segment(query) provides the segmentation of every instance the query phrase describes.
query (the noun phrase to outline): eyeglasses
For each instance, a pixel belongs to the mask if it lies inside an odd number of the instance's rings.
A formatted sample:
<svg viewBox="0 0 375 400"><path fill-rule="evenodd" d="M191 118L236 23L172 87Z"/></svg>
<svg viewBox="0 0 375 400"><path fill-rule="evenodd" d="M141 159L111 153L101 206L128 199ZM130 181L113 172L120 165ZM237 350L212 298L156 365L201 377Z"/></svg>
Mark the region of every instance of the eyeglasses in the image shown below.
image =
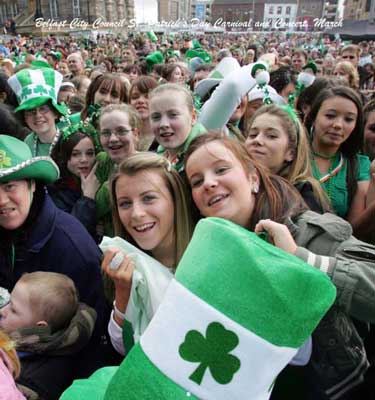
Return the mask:
<svg viewBox="0 0 375 400"><path fill-rule="evenodd" d="M345 55L347 56L342 56L342 59L355 59L355 56L353 55Z"/></svg>
<svg viewBox="0 0 375 400"><path fill-rule="evenodd" d="M48 104L44 104L42 105L29 110L25 110L24 113L24 114L27 118L29 116L33 116L37 115L38 112L43 115L47 114L51 109L49 105Z"/></svg>
<svg viewBox="0 0 375 400"><path fill-rule="evenodd" d="M133 131L133 129L129 129L120 127L118 129L117 127L114 131L108 130L104 130L100 132L100 135L104 138L108 139L110 138L112 134L119 138L123 137L127 135Z"/></svg>

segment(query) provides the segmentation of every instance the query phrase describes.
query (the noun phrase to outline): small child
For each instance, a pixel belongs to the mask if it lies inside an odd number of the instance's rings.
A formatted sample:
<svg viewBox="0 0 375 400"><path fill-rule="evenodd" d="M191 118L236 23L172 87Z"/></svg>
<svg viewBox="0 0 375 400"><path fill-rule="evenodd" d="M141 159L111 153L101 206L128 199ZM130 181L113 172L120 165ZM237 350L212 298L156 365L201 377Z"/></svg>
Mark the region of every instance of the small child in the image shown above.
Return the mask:
<svg viewBox="0 0 375 400"><path fill-rule="evenodd" d="M45 272L39 271L23 275L12 290L9 303L0 310L0 329L7 333L17 344L17 348L21 363L21 375L16 382L35 392L44 399L56 399L70 383L72 379L71 373L74 360L71 355L81 350L89 341L94 328L96 317L96 312L88 306L78 302L78 292L72 280L65 275L52 272Z"/></svg>
<svg viewBox="0 0 375 400"><path fill-rule="evenodd" d="M78 296L77 291L72 280L65 275L49 272L33 272L22 276L17 283L11 293L10 302L0 310L0 328L7 333L23 328L31 328L37 326L50 326L51 332L55 332L66 327L77 312L78 304Z"/></svg>

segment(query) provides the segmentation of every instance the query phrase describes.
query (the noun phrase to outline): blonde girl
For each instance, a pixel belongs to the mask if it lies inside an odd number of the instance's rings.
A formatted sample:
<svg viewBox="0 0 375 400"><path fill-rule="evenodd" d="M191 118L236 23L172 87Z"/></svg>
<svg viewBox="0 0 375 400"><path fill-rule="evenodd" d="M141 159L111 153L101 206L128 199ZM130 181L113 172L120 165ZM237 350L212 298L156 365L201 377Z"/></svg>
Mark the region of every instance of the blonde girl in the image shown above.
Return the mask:
<svg viewBox="0 0 375 400"><path fill-rule="evenodd" d="M171 83L167 83L156 88L152 91L149 98L150 118L150 126L156 140L159 144L158 153L166 157L179 172L183 172L183 159L191 141L197 136L206 131L202 124L196 123L197 119L197 113L194 107L194 101L192 95L187 88L181 85Z"/></svg>
<svg viewBox="0 0 375 400"><path fill-rule="evenodd" d="M313 176L311 170L310 149L305 130L300 121L292 109L284 106L268 105L262 107L256 111L249 122L249 129L247 133L246 147L250 155L273 173L284 178L290 183L295 186L311 209L318 212L326 211L330 209L329 201L324 191L319 183Z"/></svg>
<svg viewBox="0 0 375 400"><path fill-rule="evenodd" d="M177 171L173 168L168 160L161 156L150 152L141 152L129 157L120 164L118 170L110 181L110 188L112 203L112 209L115 235L121 237L147 253L172 271L174 271L190 240L193 229L189 199L185 186ZM110 333L115 347L120 353L124 353L121 331L124 320L120 315L125 313L129 299L134 268L133 262L127 256L116 271L112 270L109 265L120 249L113 248L105 253L102 269L113 281L115 289L115 309L121 312L114 312L110 327Z"/></svg>

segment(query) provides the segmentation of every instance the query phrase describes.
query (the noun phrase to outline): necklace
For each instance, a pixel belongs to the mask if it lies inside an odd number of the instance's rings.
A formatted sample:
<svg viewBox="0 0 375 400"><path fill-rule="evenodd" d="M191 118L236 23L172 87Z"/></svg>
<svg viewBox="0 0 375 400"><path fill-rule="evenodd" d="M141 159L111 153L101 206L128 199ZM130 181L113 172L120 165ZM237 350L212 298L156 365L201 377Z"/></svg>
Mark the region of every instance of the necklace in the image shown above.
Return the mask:
<svg viewBox="0 0 375 400"><path fill-rule="evenodd" d="M320 177L319 178L320 173L319 169L316 163L315 158L313 158L313 169L315 173L314 174L321 184L327 182L326 187L326 192L332 204L333 204L332 182L331 178L337 175L344 165L344 159L341 153L340 154L340 160L338 165L334 168L333 169L334 162L334 158L330 157L331 160L330 165L328 172Z"/></svg>
<svg viewBox="0 0 375 400"><path fill-rule="evenodd" d="M324 155L313 150L313 155L319 157L323 159L329 159L331 160L335 158L336 156L336 154L335 154L331 156Z"/></svg>
<svg viewBox="0 0 375 400"><path fill-rule="evenodd" d="M49 151L48 155L51 156L52 151L55 146L57 143L61 135L61 134L59 129L57 129L52 142L50 145ZM37 155L37 151L39 138L38 138L37 134L33 133L33 157L36 157Z"/></svg>
<svg viewBox="0 0 375 400"><path fill-rule="evenodd" d="M327 181L332 177L338 174L339 170L340 171L344 164L344 160L342 155L340 152L340 160L338 165L336 168L332 169L333 165L333 158L332 161L331 160L329 171L324 175L319 178L319 182L322 183L326 182Z"/></svg>

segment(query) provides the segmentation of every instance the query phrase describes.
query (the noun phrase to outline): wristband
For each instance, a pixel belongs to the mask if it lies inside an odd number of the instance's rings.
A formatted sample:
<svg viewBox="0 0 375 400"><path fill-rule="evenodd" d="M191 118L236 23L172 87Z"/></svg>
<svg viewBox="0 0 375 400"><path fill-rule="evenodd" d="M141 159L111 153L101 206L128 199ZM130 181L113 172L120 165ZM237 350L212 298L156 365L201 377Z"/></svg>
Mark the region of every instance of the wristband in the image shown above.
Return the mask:
<svg viewBox="0 0 375 400"><path fill-rule="evenodd" d="M125 320L125 313L123 313L116 307L116 303L114 299L113 306L115 315L116 315L123 320Z"/></svg>

